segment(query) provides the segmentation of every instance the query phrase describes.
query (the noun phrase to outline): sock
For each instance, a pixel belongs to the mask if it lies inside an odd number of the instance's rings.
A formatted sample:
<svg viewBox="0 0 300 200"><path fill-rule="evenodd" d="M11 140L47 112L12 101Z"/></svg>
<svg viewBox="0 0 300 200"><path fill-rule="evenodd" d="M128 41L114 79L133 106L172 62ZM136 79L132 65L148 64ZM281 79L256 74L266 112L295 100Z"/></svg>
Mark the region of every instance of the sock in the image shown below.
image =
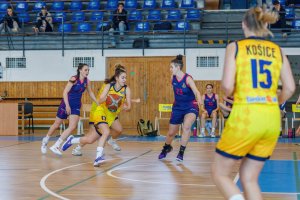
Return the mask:
<svg viewBox="0 0 300 200"><path fill-rule="evenodd" d="M102 156L104 151L103 147L97 147L97 151L96 158L101 157Z"/></svg>
<svg viewBox="0 0 300 200"><path fill-rule="evenodd" d="M47 144L49 141L50 137L47 135L43 138L42 142L45 144Z"/></svg>
<svg viewBox="0 0 300 200"><path fill-rule="evenodd" d="M77 138L73 138L71 141L71 144L76 144L80 143L80 137L75 137Z"/></svg>
<svg viewBox="0 0 300 200"><path fill-rule="evenodd" d="M186 146L182 146L181 144L180 148L179 153L183 155L186 148Z"/></svg>
<svg viewBox="0 0 300 200"><path fill-rule="evenodd" d="M214 134L215 132L215 128L212 128L212 129L211 133Z"/></svg>
<svg viewBox="0 0 300 200"><path fill-rule="evenodd" d="M60 138L59 138L54 145L58 147L60 147L61 143L62 145L63 140Z"/></svg>
<svg viewBox="0 0 300 200"><path fill-rule="evenodd" d="M231 200L245 200L245 199L241 194L237 194L232 196L228 199Z"/></svg>
<svg viewBox="0 0 300 200"><path fill-rule="evenodd" d="M206 128L201 128L201 133L203 133L204 135L205 129Z"/></svg>
<svg viewBox="0 0 300 200"><path fill-rule="evenodd" d="M81 150L81 146L79 144L74 148L77 150Z"/></svg>
<svg viewBox="0 0 300 200"><path fill-rule="evenodd" d="M166 144L163 146L164 151L165 150L167 150L171 148L171 145L169 144L164 143Z"/></svg>

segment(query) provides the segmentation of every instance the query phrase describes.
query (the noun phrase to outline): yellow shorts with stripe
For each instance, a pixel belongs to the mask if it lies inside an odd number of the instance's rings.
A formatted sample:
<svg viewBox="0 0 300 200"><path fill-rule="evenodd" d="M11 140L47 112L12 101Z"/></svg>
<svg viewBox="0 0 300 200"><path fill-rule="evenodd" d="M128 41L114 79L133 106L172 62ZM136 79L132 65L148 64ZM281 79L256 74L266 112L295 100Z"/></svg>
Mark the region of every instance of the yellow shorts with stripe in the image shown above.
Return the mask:
<svg viewBox="0 0 300 200"><path fill-rule="evenodd" d="M94 112L91 114L90 112L90 122L93 122L95 126L96 125L103 123L108 124L109 127L111 127L111 126L116 119L118 119L117 113L114 113L110 111L102 106L98 106Z"/></svg>
<svg viewBox="0 0 300 200"><path fill-rule="evenodd" d="M223 156L228 157L234 159L238 159L242 158L246 156L247 157L255 160L264 161L271 156L277 142L280 132L280 111L278 105L240 105L238 104L233 106L233 108L229 117L222 135L216 147L216 152Z"/></svg>

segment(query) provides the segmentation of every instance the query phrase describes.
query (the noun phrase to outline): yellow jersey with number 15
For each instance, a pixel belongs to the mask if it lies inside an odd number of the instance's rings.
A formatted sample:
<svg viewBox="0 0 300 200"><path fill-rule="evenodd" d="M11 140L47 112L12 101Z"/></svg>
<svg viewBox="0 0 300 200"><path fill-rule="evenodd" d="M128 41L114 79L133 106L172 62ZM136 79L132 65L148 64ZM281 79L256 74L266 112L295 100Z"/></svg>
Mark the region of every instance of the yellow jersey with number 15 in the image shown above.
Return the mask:
<svg viewBox="0 0 300 200"><path fill-rule="evenodd" d="M280 75L282 64L282 58L281 51L280 47L276 44L270 41L265 40L259 37L248 37L250 38L243 39L236 42L237 51L236 52L236 82L234 96L234 104L278 104L277 96L276 92Z"/></svg>

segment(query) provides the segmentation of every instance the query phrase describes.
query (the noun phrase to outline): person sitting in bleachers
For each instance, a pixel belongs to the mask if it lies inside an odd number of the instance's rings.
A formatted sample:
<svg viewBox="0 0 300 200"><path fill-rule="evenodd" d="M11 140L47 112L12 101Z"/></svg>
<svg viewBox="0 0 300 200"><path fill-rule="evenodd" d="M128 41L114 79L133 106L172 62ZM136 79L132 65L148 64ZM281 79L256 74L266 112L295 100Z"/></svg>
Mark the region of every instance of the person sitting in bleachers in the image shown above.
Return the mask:
<svg viewBox="0 0 300 200"><path fill-rule="evenodd" d="M207 117L212 119L212 128L210 136L213 137L215 137L215 131L217 116L217 112L219 108L219 104L218 103L219 99L217 94L213 93L213 85L211 84L207 84L206 87L206 92L202 97L202 104L201 108L202 112L201 117L201 130L200 137L204 137L205 135L205 125Z"/></svg>
<svg viewBox="0 0 300 200"><path fill-rule="evenodd" d="M287 37L287 33L291 31L287 28L291 28L286 24L286 16L285 18L286 13L285 8L282 6L281 6L279 1L277 0L275 0L273 3L273 12L277 12L278 14L278 18L276 23L272 24L271 23L271 28L280 29L282 29L282 37Z"/></svg>
<svg viewBox="0 0 300 200"><path fill-rule="evenodd" d="M3 32L11 33L11 32L15 33L19 32L20 26L19 20L17 14L13 11L12 7L8 7L7 10L7 12L1 20L0 23L0 33L5 33Z"/></svg>
<svg viewBox="0 0 300 200"><path fill-rule="evenodd" d="M224 118L227 119L229 116L232 109L233 103L233 96L227 97L225 96L223 97L224 103L221 103L219 104L221 112L222 112Z"/></svg>
<svg viewBox="0 0 300 200"><path fill-rule="evenodd" d="M43 6L37 16L37 22L35 26L33 28L36 33L41 32L53 32L53 28L52 17L50 13L47 10L46 6Z"/></svg>
<svg viewBox="0 0 300 200"><path fill-rule="evenodd" d="M114 31L119 31L120 36L120 40L123 41L124 39L124 31L128 29L127 12L124 8L124 4L119 2L118 7L113 13L113 18L111 27L109 30L109 34L111 37L111 45L108 47L113 48L117 47L116 46L116 39L114 36Z"/></svg>

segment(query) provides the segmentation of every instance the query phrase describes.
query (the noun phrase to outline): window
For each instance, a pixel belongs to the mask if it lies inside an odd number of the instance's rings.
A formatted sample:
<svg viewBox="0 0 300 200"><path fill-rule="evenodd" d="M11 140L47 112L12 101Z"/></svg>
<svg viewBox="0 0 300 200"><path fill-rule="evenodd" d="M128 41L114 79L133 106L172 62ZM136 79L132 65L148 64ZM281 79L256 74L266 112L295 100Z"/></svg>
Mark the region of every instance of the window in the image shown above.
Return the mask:
<svg viewBox="0 0 300 200"><path fill-rule="evenodd" d="M197 57L197 67L219 67L219 57L215 56L199 56L201 57Z"/></svg>
<svg viewBox="0 0 300 200"><path fill-rule="evenodd" d="M79 63L84 63L88 65L90 67L94 67L94 57L73 57L73 67L77 67L76 68L78 67Z"/></svg>
<svg viewBox="0 0 300 200"><path fill-rule="evenodd" d="M17 58L8 58L7 56L6 61L6 68L26 68L26 59L25 57Z"/></svg>

